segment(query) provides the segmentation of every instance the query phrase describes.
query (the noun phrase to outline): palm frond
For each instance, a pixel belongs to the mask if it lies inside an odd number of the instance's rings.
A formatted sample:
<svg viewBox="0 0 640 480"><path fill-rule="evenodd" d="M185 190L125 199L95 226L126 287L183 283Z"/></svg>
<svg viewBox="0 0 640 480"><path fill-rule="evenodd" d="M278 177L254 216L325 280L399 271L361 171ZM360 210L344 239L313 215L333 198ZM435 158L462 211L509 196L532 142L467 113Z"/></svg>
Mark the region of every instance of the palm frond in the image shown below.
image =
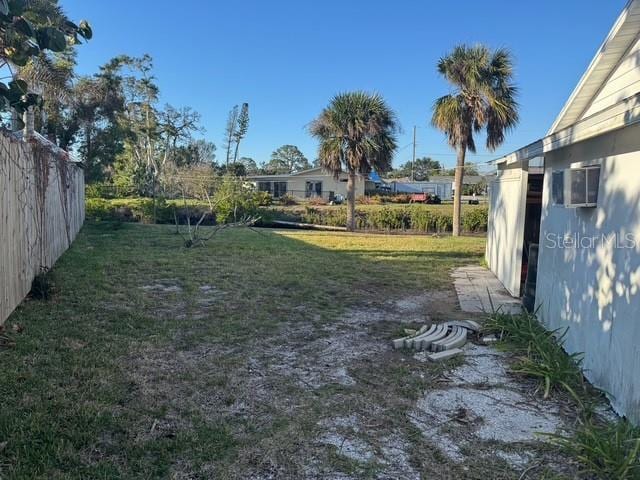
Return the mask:
<svg viewBox="0 0 640 480"><path fill-rule="evenodd" d="M31 58L25 66L19 68L18 73L18 77L26 81L30 85L32 89L39 91L45 99L51 99L63 102L68 99L72 87L73 73L73 66L65 62L58 62L45 54L41 54Z"/></svg>
<svg viewBox="0 0 640 480"><path fill-rule="evenodd" d="M511 53L505 49L498 49L492 52L487 47L480 45L473 46L459 45L438 62L438 72L454 86L454 92L437 100L433 107L432 124L446 134L450 145L455 148L462 148L474 152L475 148L474 134L486 129L487 133L487 148L494 150L504 142L506 133L518 123L518 104L516 100L518 91L513 82L513 63Z"/></svg>
<svg viewBox="0 0 640 480"><path fill-rule="evenodd" d="M310 124L309 131L320 142L319 157L322 167L337 176L344 170L352 172L368 173L373 170L386 171L390 169L393 155L397 147L395 136L399 129L395 114L386 104L384 100L379 94L357 91L338 94L332 98L329 106Z"/></svg>

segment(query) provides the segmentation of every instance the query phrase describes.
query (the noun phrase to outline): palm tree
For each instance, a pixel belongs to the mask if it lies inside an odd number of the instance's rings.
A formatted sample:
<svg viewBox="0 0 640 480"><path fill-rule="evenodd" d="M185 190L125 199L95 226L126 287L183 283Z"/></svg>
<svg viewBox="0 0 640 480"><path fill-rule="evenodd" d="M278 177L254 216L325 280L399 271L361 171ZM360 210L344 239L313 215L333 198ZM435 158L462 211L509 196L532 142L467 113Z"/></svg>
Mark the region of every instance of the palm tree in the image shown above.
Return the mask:
<svg viewBox="0 0 640 480"><path fill-rule="evenodd" d="M319 165L337 178L344 171L348 173L347 190L347 230L355 231L355 190L356 176L369 174L373 170L382 172L390 170L393 155L397 147L395 135L399 129L395 114L387 105L380 95L360 91L337 94L330 103L310 125L310 134L319 140Z"/></svg>
<svg viewBox="0 0 640 480"><path fill-rule="evenodd" d="M505 48L492 51L483 45L473 46L456 46L450 54L440 59L438 66L438 72L455 87L453 92L436 100L433 109L432 125L446 133L450 145L457 152L457 163L455 171L455 185L453 235L457 237L460 233L460 221L461 199L466 151L477 152L473 134L486 129L486 146L492 152L504 142L506 132L513 128L518 122L518 105L516 101L517 87L512 83L513 69L511 54Z"/></svg>

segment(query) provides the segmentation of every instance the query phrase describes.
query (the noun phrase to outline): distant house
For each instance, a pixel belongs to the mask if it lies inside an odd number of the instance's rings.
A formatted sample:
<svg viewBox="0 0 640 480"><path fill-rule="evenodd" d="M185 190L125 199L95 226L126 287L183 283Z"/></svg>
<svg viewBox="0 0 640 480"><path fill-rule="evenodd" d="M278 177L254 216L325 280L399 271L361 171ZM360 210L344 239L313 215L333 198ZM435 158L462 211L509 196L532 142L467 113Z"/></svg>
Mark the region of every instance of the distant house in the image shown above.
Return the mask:
<svg viewBox="0 0 640 480"><path fill-rule="evenodd" d="M527 296L536 295L533 305L541 322L550 329L567 330L565 348L572 353L584 353L584 375L610 395L614 409L640 424L640 61L640 0L632 0L627 5L546 136L497 161L497 176L490 186L490 205L486 259L489 266L512 295L520 297L526 284Z"/></svg>
<svg viewBox="0 0 640 480"><path fill-rule="evenodd" d="M488 175L463 175L463 187L472 186L482 184L486 185L492 180L492 176ZM455 176L430 176L430 181L441 183L450 183L452 186L452 191L455 192Z"/></svg>
<svg viewBox="0 0 640 480"><path fill-rule="evenodd" d="M426 193L439 196L443 200L450 200L453 198L452 191L453 193L452 182L431 180L427 181L411 181L410 178L406 177L386 181L386 184L391 192L401 194Z"/></svg>
<svg viewBox="0 0 640 480"><path fill-rule="evenodd" d="M248 176L247 180L253 184L258 190L268 192L276 199L287 194L299 199L322 198L329 201L333 200L336 195L340 195L346 198L347 190L347 174L342 172L337 179L331 174L320 168L315 168L291 174L273 175L256 175ZM369 183L373 189L373 184L366 176L356 175L356 197L364 195Z"/></svg>

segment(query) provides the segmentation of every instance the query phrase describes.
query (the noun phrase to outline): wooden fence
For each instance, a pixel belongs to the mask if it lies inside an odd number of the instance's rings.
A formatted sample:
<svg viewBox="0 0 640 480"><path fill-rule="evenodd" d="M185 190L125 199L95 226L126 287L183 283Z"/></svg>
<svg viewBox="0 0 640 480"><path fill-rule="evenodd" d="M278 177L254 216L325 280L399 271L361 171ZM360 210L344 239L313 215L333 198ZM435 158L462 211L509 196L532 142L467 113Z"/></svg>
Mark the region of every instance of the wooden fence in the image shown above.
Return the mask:
<svg viewBox="0 0 640 480"><path fill-rule="evenodd" d="M51 268L62 253L68 249L84 222L84 174L80 165L70 160L69 156L39 135L26 142L5 131L0 133L0 326L30 291L32 282L36 275L44 269Z"/></svg>

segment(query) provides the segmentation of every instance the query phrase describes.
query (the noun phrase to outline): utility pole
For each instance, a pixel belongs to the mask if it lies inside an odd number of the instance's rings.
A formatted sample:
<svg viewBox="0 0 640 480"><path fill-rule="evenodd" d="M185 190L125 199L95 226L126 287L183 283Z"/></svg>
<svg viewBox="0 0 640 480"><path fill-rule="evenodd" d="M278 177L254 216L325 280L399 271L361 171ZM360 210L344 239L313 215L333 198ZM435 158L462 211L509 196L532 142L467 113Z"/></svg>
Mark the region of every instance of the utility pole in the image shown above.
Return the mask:
<svg viewBox="0 0 640 480"><path fill-rule="evenodd" d="M416 156L416 132L417 128L415 125L413 128L413 151L411 167L411 182L415 181L415 175L414 175Z"/></svg>

